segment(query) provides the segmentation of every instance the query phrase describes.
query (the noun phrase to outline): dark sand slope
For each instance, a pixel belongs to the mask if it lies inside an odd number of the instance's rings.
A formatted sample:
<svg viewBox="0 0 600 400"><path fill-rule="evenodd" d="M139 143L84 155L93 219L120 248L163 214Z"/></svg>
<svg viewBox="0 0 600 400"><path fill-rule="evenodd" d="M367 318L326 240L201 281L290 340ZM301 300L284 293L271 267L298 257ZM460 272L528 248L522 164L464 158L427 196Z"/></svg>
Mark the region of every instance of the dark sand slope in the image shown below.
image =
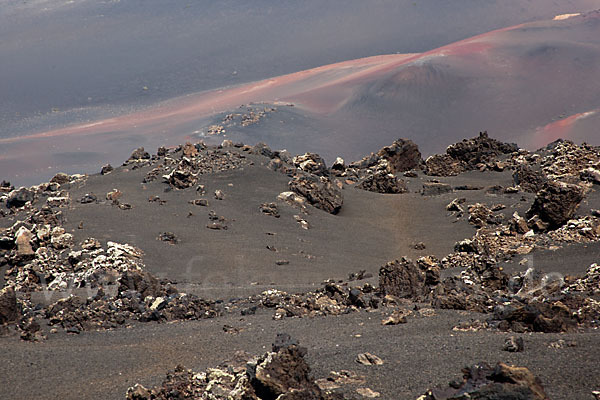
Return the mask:
<svg viewBox="0 0 600 400"><path fill-rule="evenodd" d="M174 144L189 136L199 136L214 119L210 117L252 102L288 102L295 103L299 121L292 121L292 125L273 124L249 137L242 135L246 142L256 142L299 129L291 140L276 143L294 152L304 152L317 139L319 153L329 159L337 154L355 159L367 151L374 151L399 136L415 139L425 154L441 151L449 144L482 129L487 129L501 139L519 142L526 148L536 148L548 142L553 135L533 132L563 117L596 110L600 102L600 13L592 12L582 16L523 25L491 32L420 54L379 56L340 63L243 85L205 92L172 100L144 111L9 139L0 139L0 168L5 176L23 179L34 174L49 174L57 169L91 171L101 160L115 161L124 158L128 142L152 147L162 144ZM597 131L581 127L576 139L597 143ZM234 129L230 136L235 139L240 133ZM284 115L276 121L289 122Z"/></svg>
<svg viewBox="0 0 600 400"><path fill-rule="evenodd" d="M420 193L434 178L419 170L411 177L399 175L407 184L408 193L383 194L359 190L349 183L343 185L344 205L336 216L310 206L306 214L275 197L287 189L290 177L266 167L271 160L242 148L204 149L196 161L215 153L243 155L241 168L199 175L197 183L185 189L174 189L160 178L143 184L148 172L170 159L186 163L181 151L120 166L109 174L67 178L57 189L41 192L32 205L35 210L48 203L48 196L69 195L70 202L52 208L61 215L63 226L77 244L88 237L131 244L143 249L145 269L158 277L174 281L180 291L222 301L233 310L209 320L171 321L165 323L130 321L109 331L82 330L79 334L68 334L61 326L52 334L46 320L40 319L48 339L36 343L21 341L13 326L8 337L0 337L0 398L23 399L122 399L128 387L138 382L149 387L160 383L169 369L181 364L198 372L217 365L241 350L257 355L267 351L277 332L287 332L308 348L308 360L317 379L327 376L330 371L350 370L365 376L365 385L380 393L382 399L414 400L428 388L460 377L460 368L482 360L525 366L541 379L551 399L588 399L600 386L596 370L600 360L598 329L582 327L570 333L507 333L495 329L453 330L458 324L491 318L492 313L439 309L431 304L402 299L395 306L361 309L342 315L274 318L274 308L260 305L255 314L244 315L230 301L276 288L291 293L316 290L324 279L344 279L351 273L366 270L374 278L349 282L350 287L361 287L367 282L377 285L378 268L388 261L405 256L415 259L427 255L442 257L452 253L456 242L473 236L477 229L469 222L470 212L458 214L445 208L455 198L464 198L463 209L472 204L505 205L493 213L508 225L514 212L524 215L536 196L519 188L503 192L514 184L511 167L496 172L498 161L490 161L485 171L472 170L456 176L434 177L450 191L433 196ZM540 240L531 253L510 255L501 266L512 275L534 266L538 271L580 276L599 257L600 227L589 239L576 239L577 229L571 232L576 243L560 242L550 248L542 243L545 233L534 234ZM574 168L564 179L573 179L589 191L572 218L600 225L600 219L591 217L592 209L600 209L599 181L594 184L579 180L578 159L573 157L581 148L573 146L566 165ZM381 320L396 308L413 310L416 306L428 312L415 311L404 325L382 326ZM43 308L71 291L31 292L33 302ZM28 206L0 218L1 236L28 213ZM381 366L366 366L355 363L357 353L373 352L385 361ZM523 337L525 351L512 353L501 350L508 335ZM226 230L207 229L210 209L225 219ZM259 205L276 201L279 218L261 212ZM157 239L162 232L173 232L178 240L175 245ZM104 199L115 189L122 191L120 206ZM353 385L340 388L349 398L360 399ZM464 269L463 265L442 270L444 276L454 276ZM311 226L305 231L293 217L300 214ZM526 241L524 237L505 232L494 236ZM192 205L189 201L201 197L208 200L208 206ZM80 202L88 194L95 194L98 201ZM214 199L216 189L225 193L222 200ZM600 149L592 149L596 162L600 161ZM549 345L561 340L576 346ZM205 195L199 194L195 186L204 185ZM79 246L63 250L62 258ZM74 294L85 295L87 289L76 289ZM416 242L424 242L425 249L415 248ZM1 255L12 260L12 250ZM5 263L0 270L3 276L8 267ZM482 229L500 229L497 224ZM505 156L501 163L512 164Z"/></svg>

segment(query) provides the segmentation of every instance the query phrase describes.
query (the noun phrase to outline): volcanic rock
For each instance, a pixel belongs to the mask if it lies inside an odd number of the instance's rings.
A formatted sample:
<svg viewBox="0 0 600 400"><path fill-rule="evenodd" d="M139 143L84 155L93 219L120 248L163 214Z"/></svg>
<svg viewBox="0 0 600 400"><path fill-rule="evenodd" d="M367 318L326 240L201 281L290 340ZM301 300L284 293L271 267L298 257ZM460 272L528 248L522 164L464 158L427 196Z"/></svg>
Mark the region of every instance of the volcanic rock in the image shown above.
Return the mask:
<svg viewBox="0 0 600 400"><path fill-rule="evenodd" d="M151 157L149 153L145 151L144 147L140 147L132 152L131 156L129 157L127 161L134 161L149 160Z"/></svg>
<svg viewBox="0 0 600 400"><path fill-rule="evenodd" d="M373 153L356 162L351 163L349 167L353 169L362 170L373 168L381 171L383 166L386 172L395 174L401 172L408 171L416 168L420 168L423 162L417 145L409 139L398 139L389 146L384 147L377 152L377 154Z"/></svg>
<svg viewBox="0 0 600 400"><path fill-rule="evenodd" d="M467 170L466 165L463 161L457 160L446 154L440 155L433 155L427 158L425 162L425 174L432 176L454 176L466 171Z"/></svg>
<svg viewBox="0 0 600 400"><path fill-rule="evenodd" d="M520 234L524 234L529 231L529 228L526 220L517 213L519 212L514 212L512 218L510 222L511 229L515 232Z"/></svg>
<svg viewBox="0 0 600 400"><path fill-rule="evenodd" d="M294 178L288 183L290 190L305 197L310 204L331 214L337 214L341 209L343 202L343 198L342 193L339 187L332 183L330 179L326 177L319 177L312 175L307 176L298 176Z"/></svg>
<svg viewBox="0 0 600 400"><path fill-rule="evenodd" d="M268 145L263 142L259 142L251 148L250 152L253 154L261 155L266 157L268 158L272 158L274 157L274 153L270 148Z"/></svg>
<svg viewBox="0 0 600 400"><path fill-rule="evenodd" d="M111 164L107 164L102 167L100 172L102 176L103 175L106 175L112 172L114 169Z"/></svg>
<svg viewBox="0 0 600 400"><path fill-rule="evenodd" d="M506 144L490 138L486 132L480 132L479 136L471 139L466 139L461 142L451 145L447 149L445 154L432 156L427 159L425 163L425 170L426 174L436 176L449 176L456 175L468 170L478 169L493 161L500 155L512 153L518 151L518 147L514 144ZM497 164L490 167L497 170L499 166Z"/></svg>
<svg viewBox="0 0 600 400"><path fill-rule="evenodd" d="M195 185L197 181L197 176L190 171L185 169L174 169L171 173L163 177L170 185L178 189L185 189L191 187Z"/></svg>
<svg viewBox="0 0 600 400"><path fill-rule="evenodd" d="M9 181L3 180L0 183L0 193L2 192L6 193L11 191L14 190L14 187Z"/></svg>
<svg viewBox="0 0 600 400"><path fill-rule="evenodd" d="M417 400L436 400L483 399L542 400L548 400L540 380L532 374L530 370L524 367L509 366L503 363L498 363L494 368L484 362L463 369L463 382L450 382L450 387L443 389L431 389Z"/></svg>
<svg viewBox="0 0 600 400"><path fill-rule="evenodd" d="M361 364L369 366L376 365L380 365L384 364L384 361L379 357L373 354L367 352L365 353L361 353L357 355L356 362L360 363Z"/></svg>
<svg viewBox="0 0 600 400"><path fill-rule="evenodd" d="M194 157L198 155L198 150L195 145L194 145L189 142L187 142L183 145L182 150L182 156L189 157Z"/></svg>
<svg viewBox="0 0 600 400"><path fill-rule="evenodd" d="M535 301L531 301L527 304L515 302L497 306L491 320L498 322L498 329L506 331L511 330L515 332L531 331L536 332L551 332L556 333L572 331L576 327L577 323L571 311L566 305L559 301L552 303Z"/></svg>
<svg viewBox="0 0 600 400"><path fill-rule="evenodd" d="M487 224L497 225L501 224L503 220L503 216L495 214L489 208L484 205L480 203L476 203L468 206L469 215L468 222L478 227L489 225Z"/></svg>
<svg viewBox="0 0 600 400"><path fill-rule="evenodd" d="M584 181L592 182L592 183L597 185L600 184L600 171L597 169L590 167L586 169L585 169L580 172L580 179Z"/></svg>
<svg viewBox="0 0 600 400"><path fill-rule="evenodd" d="M503 143L489 137L486 131L480 132L479 136L471 139L466 139L461 142L451 145L447 148L446 153L454 159L462 161L466 163L468 169L474 169L479 164L491 161L499 155L512 153L519 150L516 144Z"/></svg>
<svg viewBox="0 0 600 400"><path fill-rule="evenodd" d="M122 292L130 290L141 294L143 299L148 296L158 297L165 293L159 282L153 275L148 272L132 269L124 272L119 281L119 292Z"/></svg>
<svg viewBox="0 0 600 400"><path fill-rule="evenodd" d="M113 190L107 193L106 196L106 200L112 201L113 202L117 201L121 198L123 194L120 190L116 189L113 189Z"/></svg>
<svg viewBox="0 0 600 400"><path fill-rule="evenodd" d="M376 155L387 160L391 173L395 173L407 171L414 169L419 168L423 162L418 146L413 141L406 139L398 139L389 146L383 147Z"/></svg>
<svg viewBox="0 0 600 400"><path fill-rule="evenodd" d="M0 325L8 323L12 323L17 321L19 314L17 304L17 300L15 292L12 287L6 287L0 290Z"/></svg>
<svg viewBox="0 0 600 400"><path fill-rule="evenodd" d="M278 218L280 217L276 203L262 203L260 206L260 211L265 214L268 215Z"/></svg>
<svg viewBox="0 0 600 400"><path fill-rule="evenodd" d="M392 314L382 320L382 325L395 325L407 323L407 316L411 314L411 312L410 311L400 310L396 310L392 312Z"/></svg>
<svg viewBox="0 0 600 400"><path fill-rule="evenodd" d="M6 205L9 209L14 207L17 208L23 207L27 202L31 202L34 200L35 196L34 192L26 188L20 188L9 193L8 197L6 201Z"/></svg>
<svg viewBox="0 0 600 400"><path fill-rule="evenodd" d="M70 182L70 176L67 174L60 172L59 172L52 178L51 178L50 182L57 183L61 185Z"/></svg>
<svg viewBox="0 0 600 400"><path fill-rule="evenodd" d="M464 211L463 207L460 205L466 202L466 198L455 198L446 206L446 210L448 211L452 211L460 213L463 213Z"/></svg>
<svg viewBox="0 0 600 400"><path fill-rule="evenodd" d="M258 398L267 399L287 398L286 393L295 392L288 398L307 399L320 399L324 397L316 383L309 377L310 369L304 358L307 350L294 344L288 346L279 348L277 352L273 353L269 353L257 360L256 363L249 363L247 372L251 383Z"/></svg>
<svg viewBox="0 0 600 400"><path fill-rule="evenodd" d="M80 199L80 203L83 204L88 204L97 202L98 200L96 195L92 193L87 193Z"/></svg>
<svg viewBox="0 0 600 400"><path fill-rule="evenodd" d="M578 186L559 182L548 182L543 189L539 191L531 207L527 212L527 218L531 218L537 214L541 220L549 224L549 229L555 229L565 224L568 220L572 218L580 203L585 196L584 190Z"/></svg>
<svg viewBox="0 0 600 400"><path fill-rule="evenodd" d="M293 400L323 400L344 399L340 396L322 392L310 375L310 368L304 358L307 349L298 346L296 342L290 339L287 343L278 344L273 346L273 350L259 357L251 358L244 353L238 352L233 359L218 367L209 368L205 372L197 373L179 366L173 371L168 373L166 379L161 385L151 389L146 388L138 384L128 389L126 398L130 400L175 399L191 398L253 400Z"/></svg>
<svg viewBox="0 0 600 400"><path fill-rule="evenodd" d="M523 337L518 337L512 336L507 338L506 339L503 348L504 351L513 352L522 352L524 349Z"/></svg>
<svg viewBox="0 0 600 400"><path fill-rule="evenodd" d="M15 236L15 241L17 248L17 255L22 257L25 256L32 256L34 253L31 243L33 236L32 232L22 225L17 232Z"/></svg>
<svg viewBox="0 0 600 400"><path fill-rule="evenodd" d="M425 283L425 274L415 263L408 259L403 258L400 260L396 260L388 263L380 268L379 273L379 288L383 295L390 295L402 298L406 298L417 299L426 293L427 289Z"/></svg>
<svg viewBox="0 0 600 400"><path fill-rule="evenodd" d="M294 166L300 169L305 172L319 176L328 176L328 171L325 162L318 154L310 153L306 153L303 155L299 155L294 157L292 161Z"/></svg>
<svg viewBox="0 0 600 400"><path fill-rule="evenodd" d="M224 192L222 190L216 189L214 193L214 198L218 200L224 200L225 196Z"/></svg>
<svg viewBox="0 0 600 400"><path fill-rule="evenodd" d="M331 166L330 170L336 174L340 174L343 173L346 169L345 163L343 158L339 157L338 156Z"/></svg>
<svg viewBox="0 0 600 400"><path fill-rule="evenodd" d="M190 204L206 207L209 206L209 203L207 199L198 198L200 199L195 199L190 201Z"/></svg>
<svg viewBox="0 0 600 400"><path fill-rule="evenodd" d="M173 245L178 243L179 241L175 234L172 232L161 232L158 237L158 240L166 242Z"/></svg>
<svg viewBox="0 0 600 400"><path fill-rule="evenodd" d="M386 173L385 171L378 171L369 175L356 186L356 188L378 193L393 194L404 193L408 191L405 182L394 175L390 173Z"/></svg>
<svg viewBox="0 0 600 400"><path fill-rule="evenodd" d="M536 193L542 189L548 180L544 174L540 170L539 172L534 170L530 167L526 165L518 165L513 174L513 178L515 185L517 185L524 191L532 193Z"/></svg>

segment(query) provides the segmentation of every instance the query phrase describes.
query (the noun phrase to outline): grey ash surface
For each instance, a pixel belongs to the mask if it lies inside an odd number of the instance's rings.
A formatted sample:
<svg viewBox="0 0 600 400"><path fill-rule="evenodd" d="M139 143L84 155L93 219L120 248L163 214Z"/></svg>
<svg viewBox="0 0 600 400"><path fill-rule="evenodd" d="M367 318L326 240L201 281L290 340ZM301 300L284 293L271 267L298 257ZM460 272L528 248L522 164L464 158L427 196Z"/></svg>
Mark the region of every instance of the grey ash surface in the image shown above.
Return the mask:
<svg viewBox="0 0 600 400"><path fill-rule="evenodd" d="M345 279L349 273L364 269L376 276L381 264L403 256L414 258L430 254L442 257L452 252L455 242L473 235L476 229L463 218L458 220L444 208L453 198L466 197L466 203L505 204L504 215L524 214L534 197L526 194L491 195L484 189L494 185L511 186L510 172L468 172L455 177L437 178L454 187L469 184L483 189L455 191L437 196L423 196L418 192L431 177L406 178L409 194L385 195L344 187L344 205L339 215L331 215L309 206L309 215L279 202L279 219L260 212L260 203L273 202L279 193L287 190L288 176L267 169L268 158L248 154L253 164L231 171L200 175L198 184L205 185L206 194L201 195L192 189L164 191L169 186L159 180L141 183L151 166L133 170L121 166L109 175L91 175L85 182L69 189L72 204L63 211L67 231L74 234L76 243L88 237L134 244L145 252L144 262L151 273L176 282L179 289L214 299L244 297L273 287L290 292L312 290L326 279ZM525 352L507 354L501 347L508 334L488 331L456 332L451 327L482 317L473 312L438 310L431 317L410 317L407 325L381 326L384 310L337 316L272 320L272 310L259 310L255 316L228 315L209 320L165 323L134 323L133 327L71 335L60 331L41 343L20 342L13 337L0 338L0 398L122 399L128 387L138 382L150 386L161 383L166 371L180 364L197 371L216 365L240 349L256 355L268 349L277 332L287 332L308 348L308 360L317 379L344 368L366 376L367 386L379 392L384 399L415 399L429 387L459 378L461 367L480 361L503 362L525 366L540 377L551 399L587 399L600 385L596 369L600 362L600 336L595 332L568 334L523 333ZM555 251L533 252L534 265L547 272L582 273L600 252L597 244L578 245ZM354 362L357 353L370 352L385 360L382 366L365 367ZM226 219L227 230L206 229L210 209ZM107 192L115 189L124 192L120 202L133 206L126 211L104 200ZM559 339L576 341L578 346L555 349L548 346ZM179 241L173 245L157 239L162 232L173 232ZM94 193L101 202L86 204L76 202L87 193ZM312 227L304 231L292 216L299 213ZM592 191L584 207L598 208L596 194ZM207 198L208 208L188 203L195 198ZM526 269L514 259L505 268L520 271ZM239 334L224 333L224 324L242 329ZM218 188L224 192L224 200L216 200L213 194ZM14 217L0 218L2 226L10 226ZM426 250L415 250L416 242L424 242ZM287 265L276 265L276 260L289 260ZM157 195L165 204L148 199Z"/></svg>

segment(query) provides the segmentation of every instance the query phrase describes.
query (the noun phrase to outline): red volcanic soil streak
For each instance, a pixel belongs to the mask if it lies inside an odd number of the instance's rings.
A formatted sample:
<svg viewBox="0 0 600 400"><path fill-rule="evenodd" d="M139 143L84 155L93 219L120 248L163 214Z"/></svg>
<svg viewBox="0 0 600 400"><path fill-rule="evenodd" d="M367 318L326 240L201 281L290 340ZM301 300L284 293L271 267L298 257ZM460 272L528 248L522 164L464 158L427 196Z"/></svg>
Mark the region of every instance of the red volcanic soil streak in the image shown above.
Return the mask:
<svg viewBox="0 0 600 400"><path fill-rule="evenodd" d="M301 93L341 84L366 75L370 75L387 67L392 68L416 57L412 55L384 55L342 62L265 80L228 88L212 90L171 100L145 110L113 118L46 131L23 136L0 139L0 143L13 143L51 137L76 135L81 136L120 131L141 131L145 134L160 133L177 129L177 126L235 108L243 104L253 102L272 102L287 99L291 100ZM314 111L318 112L322 108L316 107Z"/></svg>
<svg viewBox="0 0 600 400"><path fill-rule="evenodd" d="M571 139L571 132L577 122L585 118L593 116L600 112L600 109L581 113L578 113L546 125L537 129L532 140L532 144L536 149L543 146L558 139Z"/></svg>
<svg viewBox="0 0 600 400"><path fill-rule="evenodd" d="M374 79L411 62L425 61L433 57L482 52L494 47L491 41L498 33L518 28L519 25L493 31L467 39L420 54L400 54L376 56L342 62L234 87L212 90L167 101L144 110L121 116L22 136L0 139L0 143L13 143L57 136L86 136L111 132L137 132L145 135L162 134L166 132L179 131L178 127L209 116L235 108L246 103L259 102L289 101L316 113L326 114L336 111L353 94L353 89L361 83L370 79ZM182 134L190 134L193 132L178 132Z"/></svg>
<svg viewBox="0 0 600 400"><path fill-rule="evenodd" d="M542 127L532 133L530 127L540 126L564 109L545 99L559 98L554 95L572 87L547 83L560 83L570 56L596 57L596 48L588 45L595 32L593 27L583 26L582 18L600 18L596 14L562 20L518 25L489 32L419 54L398 54L377 56L337 63L255 82L192 94L160 103L137 112L22 136L0 139L0 170L16 174L57 168L83 166L94 167L104 159L116 160L131 149L139 146L172 145L193 136L208 123L211 116L232 110L249 103L292 103L309 114L325 116L328 123L352 126L355 131L343 129L332 134L330 141L349 139L350 146L375 146L376 138L369 144L362 140L361 123L370 128L374 120L382 135L393 135L398 126L403 124L413 135L421 135L424 147L436 147L441 140L450 142L458 138L431 136L443 126L458 135L489 123L506 136L517 132L530 133L527 137L519 136L517 142L529 141L533 148L561 137L568 137L573 123L591 114L582 113ZM569 97L573 110L589 110L597 107L594 63L588 63L569 76L586 77L585 85L573 78L579 98ZM545 63L554 48L548 41L558 43L557 48L565 47L573 53L562 52L562 63ZM535 67L537 61L553 66L537 79L526 67L530 63ZM570 36L562 29L536 29L568 26L576 27ZM380 110L398 110L397 115L377 114ZM506 128L508 116L518 114L518 118L512 119ZM353 112L361 107L367 110L364 114ZM396 82L399 77L413 83ZM414 81L422 75L424 82ZM572 46L570 42L587 46Z"/></svg>

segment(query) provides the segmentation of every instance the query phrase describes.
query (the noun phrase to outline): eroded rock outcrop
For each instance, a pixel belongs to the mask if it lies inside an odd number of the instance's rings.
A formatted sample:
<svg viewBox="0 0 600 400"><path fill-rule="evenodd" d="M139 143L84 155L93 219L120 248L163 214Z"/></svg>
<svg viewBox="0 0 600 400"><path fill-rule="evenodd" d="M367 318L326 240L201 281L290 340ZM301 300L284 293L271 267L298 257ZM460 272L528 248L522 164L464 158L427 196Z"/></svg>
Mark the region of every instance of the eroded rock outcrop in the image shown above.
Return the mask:
<svg viewBox="0 0 600 400"><path fill-rule="evenodd" d="M301 175L295 177L288 183L290 190L306 198L310 204L331 214L337 214L340 210L343 204L343 197L341 189L336 185L327 177L320 177L312 175Z"/></svg>
<svg viewBox="0 0 600 400"><path fill-rule="evenodd" d="M510 366L500 362L493 367L484 362L482 362L463 369L463 375L462 382L454 381L446 388L431 389L417 400L434 400L485 399L544 400L548 399L541 382L530 370L524 367Z"/></svg>
<svg viewBox="0 0 600 400"><path fill-rule="evenodd" d="M468 170L481 169L494 161L500 156L504 154L509 154L518 151L518 146L512 144L504 143L489 137L487 132L481 132L478 137L464 140L448 147L445 154L432 156L427 159L425 163L426 166L425 171L428 175L441 176L452 176ZM498 169L498 165L492 165L489 169Z"/></svg>
<svg viewBox="0 0 600 400"><path fill-rule="evenodd" d="M584 190L580 187L575 185L558 182L549 182L544 185L543 189L539 191L531 207L527 213L527 218L532 218L537 215L543 222L547 223L549 229L556 229L563 225L573 217L579 205L585 196Z"/></svg>
<svg viewBox="0 0 600 400"><path fill-rule="evenodd" d="M323 400L344 399L340 396L321 390L310 374L310 368L305 359L306 350L286 334L279 334L270 351L259 357L251 357L243 353L237 353L233 360L229 361L218 367L210 368L204 372L196 373L178 366L173 372L169 372L162 384L152 389L148 389L138 384L128 389L126 399L134 400L198 398L232 400L293 400Z"/></svg>
<svg viewBox="0 0 600 400"><path fill-rule="evenodd" d="M383 171L378 171L373 174L369 175L355 186L356 188L373 192L388 194L395 194L404 193L408 191L406 184L403 180L390 173Z"/></svg>

